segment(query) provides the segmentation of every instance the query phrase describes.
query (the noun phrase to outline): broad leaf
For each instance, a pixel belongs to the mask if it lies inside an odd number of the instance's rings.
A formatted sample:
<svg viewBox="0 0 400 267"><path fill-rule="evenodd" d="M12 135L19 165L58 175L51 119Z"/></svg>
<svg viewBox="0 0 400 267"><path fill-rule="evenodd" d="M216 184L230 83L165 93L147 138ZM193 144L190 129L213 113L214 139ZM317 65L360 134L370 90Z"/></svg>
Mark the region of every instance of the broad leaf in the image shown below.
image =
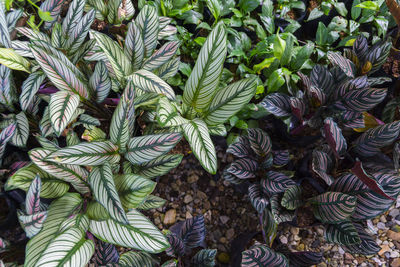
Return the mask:
<svg viewBox="0 0 400 267"><path fill-rule="evenodd" d="M334 181L333 177L330 175L328 173L333 164L333 161L329 154L323 151L315 150L314 150L312 154L312 170L319 176L324 180L327 185L331 185Z"/></svg>
<svg viewBox="0 0 400 267"><path fill-rule="evenodd" d="M256 266L282 267L289 267L289 263L285 256L279 253L275 252L266 246L262 245L258 245L242 252L242 257L241 266L245 267Z"/></svg>
<svg viewBox="0 0 400 267"><path fill-rule="evenodd" d="M169 256L173 257L175 256L180 257L184 256L185 252L185 245L183 241L180 236L179 236L173 232L170 232L166 234L167 239L170 245L170 247L166 250L166 254Z"/></svg>
<svg viewBox="0 0 400 267"><path fill-rule="evenodd" d="M142 210L146 210L158 208L164 206L166 200L163 199L159 197L152 195L148 195L143 201L143 202L138 205L137 208L138 209Z"/></svg>
<svg viewBox="0 0 400 267"><path fill-rule="evenodd" d="M54 131L57 136L60 136L70 122L74 115L79 105L80 101L80 97L73 93L66 91L59 91L52 94L50 100L49 104L50 120L53 127Z"/></svg>
<svg viewBox="0 0 400 267"><path fill-rule="evenodd" d="M247 158L243 158L235 161L226 169L226 171L232 174L241 179L244 179L253 178L256 176L256 172L258 168L258 164L255 160Z"/></svg>
<svg viewBox="0 0 400 267"><path fill-rule="evenodd" d="M119 265L128 267L129 266L157 266L159 262L157 258L146 252L140 251L128 251L121 255L120 259L118 263Z"/></svg>
<svg viewBox="0 0 400 267"><path fill-rule="evenodd" d="M248 157L251 153L250 146L250 144L247 137L243 136L240 136L235 143L231 144L228 148L226 152L229 153L233 154L235 156L240 158L244 158Z"/></svg>
<svg viewBox="0 0 400 267"><path fill-rule="evenodd" d="M5 7L2 3L0 6L0 44L5 47L8 48L12 47L11 46L11 40L8 29L7 22L5 14Z"/></svg>
<svg viewBox="0 0 400 267"><path fill-rule="evenodd" d="M152 92L165 95L167 98L172 100L175 99L175 94L173 89L163 80L153 73L143 69L142 69L135 72L131 75L126 78L130 80L131 80L136 87L144 91L145 92Z"/></svg>
<svg viewBox="0 0 400 267"><path fill-rule="evenodd" d="M145 53L144 48L145 50L141 31L138 26L134 22L130 22L128 25L128 31L126 36L125 43L124 51L125 53L133 64L133 66L134 70L138 70L141 67L143 59Z"/></svg>
<svg viewBox="0 0 400 267"><path fill-rule="evenodd" d="M268 134L264 131L258 128L254 128L256 129L248 129L248 139L250 143L250 145L253 151L259 156L264 157L270 153L272 147L272 143L270 138Z"/></svg>
<svg viewBox="0 0 400 267"><path fill-rule="evenodd" d="M250 201L253 206L257 211L258 213L262 214L268 205L269 203L268 196L264 194L263 193L259 184L254 184L248 187L248 193L250 200Z"/></svg>
<svg viewBox="0 0 400 267"><path fill-rule="evenodd" d="M290 210L294 210L301 206L302 202L301 198L302 194L302 188L299 186L292 186L285 191L281 201L281 205L287 209Z"/></svg>
<svg viewBox="0 0 400 267"><path fill-rule="evenodd" d="M18 219L28 238L31 238L36 235L40 232L43 226L43 224L47 217L47 211L41 211L43 212L38 212L34 214L30 214L26 215L24 214L18 213Z"/></svg>
<svg viewBox="0 0 400 267"><path fill-rule="evenodd" d="M191 248L195 248L201 245L205 238L206 233L204 217L201 215L194 217L190 219L186 219L180 229L179 234L179 235L182 239L185 245L186 250Z"/></svg>
<svg viewBox="0 0 400 267"><path fill-rule="evenodd" d="M328 225L328 226L325 231L325 237L328 242L337 243L337 244L346 245L351 245L358 244L362 243L356 229L351 221L346 221L341 223Z"/></svg>
<svg viewBox="0 0 400 267"><path fill-rule="evenodd" d="M40 210L40 198L41 184L41 180L39 175L36 175L36 176L29 187L28 191L26 195L25 204L25 213L29 215L31 215L39 212Z"/></svg>
<svg viewBox="0 0 400 267"><path fill-rule="evenodd" d="M192 263L194 267L211 267L215 266L215 258L217 254L217 250L215 249L203 249L196 253L192 259Z"/></svg>
<svg viewBox="0 0 400 267"><path fill-rule="evenodd" d="M352 78L354 77L355 67L353 63L349 60L344 57L337 52L333 52L329 51L327 55L328 58L330 62L334 65L339 67L347 76Z"/></svg>
<svg viewBox="0 0 400 267"><path fill-rule="evenodd" d="M143 164L138 167L138 171L136 173L141 176L143 176L147 178L153 178L164 175L174 168L178 166L182 160L183 156L182 154L173 154L171 155L166 155L162 156Z"/></svg>
<svg viewBox="0 0 400 267"><path fill-rule="evenodd" d="M291 113L290 99L287 95L280 93L271 93L273 94L269 94L262 100L261 104L267 111L276 116L279 117L289 116Z"/></svg>
<svg viewBox="0 0 400 267"><path fill-rule="evenodd" d="M268 171L266 175L266 178L261 181L261 185L264 192L268 194L275 194L284 192L290 188L296 185L296 183L286 175L283 173L278 172L274 171Z"/></svg>
<svg viewBox="0 0 400 267"><path fill-rule="evenodd" d="M343 248L351 253L366 255L374 255L380 251L381 247L375 242L375 238L371 237L363 228L363 226L359 224L354 225L356 229L361 242L360 244L348 245Z"/></svg>
<svg viewBox="0 0 400 267"><path fill-rule="evenodd" d="M46 76L41 72L32 72L28 77L22 84L21 93L19 97L21 108L22 110L26 111L28 107L32 102L35 95L39 89L40 86L44 80Z"/></svg>
<svg viewBox="0 0 400 267"><path fill-rule="evenodd" d="M58 18L61 11L62 3L63 5L63 0L46 0L40 5L40 9L44 12L50 12L50 16L52 17L52 21L48 22L45 22L45 28L48 29L50 28L53 23L57 21L57 17Z"/></svg>
<svg viewBox="0 0 400 267"><path fill-rule="evenodd" d="M21 56L17 53L11 48L0 48L0 64L4 65L11 69L23 71L30 73L30 62Z"/></svg>
<svg viewBox="0 0 400 267"><path fill-rule="evenodd" d="M95 252L93 258L94 263L98 266L104 266L108 264L117 263L119 259L119 254L115 246L111 244L104 242L100 240L96 240Z"/></svg>
<svg viewBox="0 0 400 267"><path fill-rule="evenodd" d="M175 54L179 46L179 42L175 41L172 41L165 44L158 50L147 59L143 64L142 68L146 70L151 71L156 69L167 63Z"/></svg>
<svg viewBox="0 0 400 267"><path fill-rule="evenodd" d="M29 136L29 125L28 120L24 112L19 112L15 117L15 131L11 139L11 143L16 146L21 147L25 147Z"/></svg>
<svg viewBox="0 0 400 267"><path fill-rule="evenodd" d="M342 134L342 132L335 121L331 118L329 117L324 120L324 124L323 131L328 144L336 156L338 158L342 158L342 157L347 151L347 144L346 140Z"/></svg>
<svg viewBox="0 0 400 267"><path fill-rule="evenodd" d="M82 45L86 38L90 28L95 18L95 11L96 10L92 9L75 24L70 34L68 34L68 38L64 43L63 48L67 51L69 55L72 55L78 51L78 50Z"/></svg>
<svg viewBox="0 0 400 267"><path fill-rule="evenodd" d="M111 80L106 66L104 62L100 61L96 63L95 69L92 76L90 78L89 83L96 95L96 102L98 103L102 103L109 94L111 87Z"/></svg>
<svg viewBox="0 0 400 267"><path fill-rule="evenodd" d="M144 46L144 56L149 57L153 52L156 47L159 28L159 19L157 13L157 11L155 7L149 5L145 5L136 18L135 22L138 27L141 31L141 34Z"/></svg>
<svg viewBox="0 0 400 267"><path fill-rule="evenodd" d="M176 107L165 97L161 97L158 103L157 110L157 120L159 124L163 127L170 127L179 126L188 123L189 121L181 116L178 112Z"/></svg>

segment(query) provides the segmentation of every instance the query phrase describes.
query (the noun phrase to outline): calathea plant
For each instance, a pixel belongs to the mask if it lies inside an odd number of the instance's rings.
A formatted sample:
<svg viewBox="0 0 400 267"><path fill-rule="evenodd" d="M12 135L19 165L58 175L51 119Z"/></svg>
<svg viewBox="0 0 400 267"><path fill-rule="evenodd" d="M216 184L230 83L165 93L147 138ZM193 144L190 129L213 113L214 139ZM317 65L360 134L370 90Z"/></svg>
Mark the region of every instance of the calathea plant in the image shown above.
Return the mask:
<svg viewBox="0 0 400 267"><path fill-rule="evenodd" d="M125 20L131 20L135 13L135 9L133 4L131 0L107 0L105 1L101 0L88 0L86 3L85 10L96 9L96 18L102 21L106 21L111 24L119 25Z"/></svg>
<svg viewBox="0 0 400 267"><path fill-rule="evenodd" d="M159 101L156 114L152 114L151 120L158 123L158 125L154 124L155 128L165 127L174 131L183 132L192 149L194 154L199 160L202 166L210 173L216 173L217 167L217 161L215 149L211 139L210 134L221 135L226 135L226 130L224 124L227 120L241 109L254 95L256 88L256 78L249 78L238 81L223 88L219 88L219 83L226 54L226 34L224 24L218 23L207 38L201 50L197 61L185 85L181 103L167 97L163 97Z"/></svg>

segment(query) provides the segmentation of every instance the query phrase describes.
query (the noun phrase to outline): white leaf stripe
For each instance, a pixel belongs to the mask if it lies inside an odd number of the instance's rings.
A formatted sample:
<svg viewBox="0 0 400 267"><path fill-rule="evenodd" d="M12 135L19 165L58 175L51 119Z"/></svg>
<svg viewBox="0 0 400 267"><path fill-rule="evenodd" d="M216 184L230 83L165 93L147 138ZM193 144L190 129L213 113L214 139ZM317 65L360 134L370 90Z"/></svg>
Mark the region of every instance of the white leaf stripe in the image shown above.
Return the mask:
<svg viewBox="0 0 400 267"><path fill-rule="evenodd" d="M51 162L45 161L45 158L50 155L54 151L50 150L38 148L32 149L29 153L30 158L34 164L44 171L63 181L70 183L79 193L84 194L90 192L89 186L86 181L89 174L87 170L79 166L68 164L58 164Z"/></svg>
<svg viewBox="0 0 400 267"><path fill-rule="evenodd" d="M143 61L144 53L144 45L140 30L138 26L133 22L132 22L128 24L128 31L126 36L125 43L124 51L133 64L133 68L134 70L138 70L141 66Z"/></svg>
<svg viewBox="0 0 400 267"><path fill-rule="evenodd" d="M166 81L168 79L174 76L177 72L179 68L180 62L180 57L175 57L177 58L174 58L169 61L161 66L158 70L158 76L162 79Z"/></svg>
<svg viewBox="0 0 400 267"><path fill-rule="evenodd" d="M90 174L88 179L94 195L96 199L109 213L111 217L118 222L125 224L129 223L124 210L121 203L118 193L116 189L111 168L109 164L105 164L103 165L94 167Z"/></svg>
<svg viewBox="0 0 400 267"><path fill-rule="evenodd" d="M63 21L63 26L62 24L64 34L68 37L72 36L73 31L77 24L78 24L82 17L85 5L86 0L74 0L70 5L66 16Z"/></svg>
<svg viewBox="0 0 400 267"><path fill-rule="evenodd" d="M80 102L80 99L78 95L65 91L59 91L53 94L52 93L49 104L50 120L52 124L54 130L57 136L60 136L73 117L74 113L78 107Z"/></svg>
<svg viewBox="0 0 400 267"><path fill-rule="evenodd" d="M128 144L128 148L127 152L125 156L131 163L136 164L142 164L150 161L169 152L180 140L182 136L180 133L166 133L168 134L149 135L145 136L135 137L130 140Z"/></svg>
<svg viewBox="0 0 400 267"><path fill-rule="evenodd" d="M72 146L61 149L50 154L45 160L58 163L78 165L101 165L106 162L113 164L118 162L120 158L117 147L109 141L102 142L81 143L77 145Z"/></svg>
<svg viewBox="0 0 400 267"><path fill-rule="evenodd" d="M22 110L26 111L26 110L33 99L40 86L44 80L46 76L41 72L34 72L29 75L27 79L23 82L21 90L21 94L19 98L20 103Z"/></svg>
<svg viewBox="0 0 400 267"><path fill-rule="evenodd" d="M62 5L64 0L46 0L41 4L40 9L45 12L50 12L50 14L53 19L53 21L49 22L45 22L45 27L46 29L50 28L53 23L56 22L61 10Z"/></svg>
<svg viewBox="0 0 400 267"><path fill-rule="evenodd" d="M25 215L23 214L18 214L18 219L20 223L24 229L28 238L32 238L34 236L39 233L42 228L43 224L47 217L47 211L41 211L43 212L38 212L34 214Z"/></svg>
<svg viewBox="0 0 400 267"><path fill-rule="evenodd" d="M32 54L30 49L29 46L29 42L25 41L13 40L11 45L12 47L15 51L17 53L23 57L26 57L33 58L33 54Z"/></svg>
<svg viewBox="0 0 400 267"><path fill-rule="evenodd" d="M85 240L85 233L80 229L76 227L73 227L66 230L59 235L53 240L49 244L43 254L39 259L36 266L47 267L59 266L72 267L84 267L88 263L94 252L94 242L91 240Z"/></svg>
<svg viewBox="0 0 400 267"><path fill-rule="evenodd" d="M142 70L137 71L128 77L128 79L132 81L135 86L142 90L146 92L153 92L165 95L168 98L172 100L175 99L175 94L173 89L164 81L153 73L142 69Z"/></svg>
<svg viewBox="0 0 400 267"><path fill-rule="evenodd" d="M212 100L207 113L208 114L205 118L205 122L209 125L217 125L224 122L239 111L243 106L249 102L255 93L256 89L256 78L248 78L234 83L218 91L215 96Z"/></svg>
<svg viewBox="0 0 400 267"><path fill-rule="evenodd" d="M223 63L226 56L227 47L226 44L226 34L223 23L219 23L213 30L210 35L209 35L200 52L194 68L185 86L183 97L184 103L189 107L201 110L206 108L217 91L217 89L223 66Z"/></svg>
<svg viewBox="0 0 400 267"><path fill-rule="evenodd" d="M188 141L192 149L194 154L199 161L202 166L210 173L215 174L217 167L217 161L215 148L210 136L209 131L205 122L199 119L195 119L186 124L182 126L186 140Z"/></svg>
<svg viewBox="0 0 400 267"><path fill-rule="evenodd" d="M138 211L133 209L127 213L127 215L130 225L123 225L110 219L103 221L95 221L91 220L89 229L96 237L104 241L116 245L141 250L152 253L158 253L166 249L169 245L169 244L164 235L143 215Z"/></svg>
<svg viewBox="0 0 400 267"><path fill-rule="evenodd" d="M162 97L159 101L157 108L157 120L159 124L163 127L168 127L177 126L188 123L189 121L181 116L177 111L176 107L172 105L166 97Z"/></svg>
<svg viewBox="0 0 400 267"><path fill-rule="evenodd" d="M132 68L130 61L124 53L120 46L109 37L107 35L93 31L90 32L94 37L104 53L111 64L113 70L114 70L116 77L119 81L123 81L125 78L125 76L131 74Z"/></svg>
<svg viewBox="0 0 400 267"><path fill-rule="evenodd" d="M153 52L156 47L159 27L159 20L156 8L149 5L145 5L138 15L135 22L140 29L141 30L144 47L145 57L149 57Z"/></svg>
<svg viewBox="0 0 400 267"><path fill-rule="evenodd" d="M35 47L31 46L32 52L35 58L47 76L54 84L58 89L76 93L87 100L88 96L87 85L79 79L74 70L69 68L66 64L54 56L46 54L43 50Z"/></svg>
<svg viewBox="0 0 400 267"><path fill-rule="evenodd" d="M67 50L70 55L74 54L81 46L86 37L93 22L95 17L95 11L96 10L92 9L76 24L72 30L72 32L68 37L67 41L65 42L64 49Z"/></svg>
<svg viewBox="0 0 400 267"><path fill-rule="evenodd" d="M25 147L27 141L29 136L29 126L27 118L24 112L21 112L15 116L15 120L16 126L14 135L12 136L11 143L19 147Z"/></svg>
<svg viewBox="0 0 400 267"><path fill-rule="evenodd" d="M53 128L51 124L49 112L49 110L48 106L47 106L44 111L42 118L39 124L40 131L41 133L44 137L48 136L54 132Z"/></svg>
<svg viewBox="0 0 400 267"><path fill-rule="evenodd" d="M41 176L37 175L36 176L29 187L28 191L26 195L25 206L25 210L26 214L31 215L39 212L40 210L40 198L41 182L40 177Z"/></svg>
<svg viewBox="0 0 400 267"><path fill-rule="evenodd" d="M9 68L16 70L24 71L30 73L30 62L15 52L15 50L11 48L0 48L0 64L7 66Z"/></svg>
<svg viewBox="0 0 400 267"><path fill-rule="evenodd" d="M142 68L146 70L150 71L154 70L158 68L169 61L175 54L179 46L179 42L177 41L172 41L165 44L145 61Z"/></svg>
<svg viewBox="0 0 400 267"><path fill-rule="evenodd" d="M7 25L7 23L5 15L5 11L3 3L0 3L0 44L5 47L8 48L12 47L11 46L11 41Z"/></svg>
<svg viewBox="0 0 400 267"><path fill-rule="evenodd" d="M111 87L111 80L109 76L107 68L104 62L100 61L96 64L94 72L89 81L89 83L96 95L96 102L98 103L102 103L108 95L110 91Z"/></svg>
<svg viewBox="0 0 400 267"><path fill-rule="evenodd" d="M172 169L178 166L184 156L181 154L174 154L172 155L165 155L157 158L144 164L142 164L137 172L137 174L148 178L153 178L159 176L161 176L167 173Z"/></svg>
<svg viewBox="0 0 400 267"><path fill-rule="evenodd" d="M51 41L49 37L45 34L39 31L36 31L30 28L26 27L17 27L16 30L20 33L27 37L30 40L40 40L45 41L48 43L52 42Z"/></svg>
<svg viewBox="0 0 400 267"><path fill-rule="evenodd" d="M9 12L8 13L6 17L6 20L9 33L11 33L15 28L15 26L17 22L23 14L23 10L21 9L17 9Z"/></svg>

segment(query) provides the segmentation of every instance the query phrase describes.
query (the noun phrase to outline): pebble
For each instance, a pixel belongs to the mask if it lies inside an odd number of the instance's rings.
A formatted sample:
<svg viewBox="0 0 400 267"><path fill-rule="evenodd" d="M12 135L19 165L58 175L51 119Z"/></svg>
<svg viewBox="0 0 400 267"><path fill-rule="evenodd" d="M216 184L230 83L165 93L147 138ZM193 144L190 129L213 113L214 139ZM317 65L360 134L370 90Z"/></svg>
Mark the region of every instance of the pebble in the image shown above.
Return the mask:
<svg viewBox="0 0 400 267"><path fill-rule="evenodd" d="M163 223L167 225L174 224L176 220L176 211L175 209L171 209L169 210L165 213L165 217L164 218Z"/></svg>
<svg viewBox="0 0 400 267"><path fill-rule="evenodd" d="M345 251L340 247L339 246L338 251L341 255L344 255L345 253Z"/></svg>
<svg viewBox="0 0 400 267"><path fill-rule="evenodd" d="M193 174L191 175L187 178L187 182L191 184L194 183L195 183L199 180L199 176L197 174Z"/></svg>
<svg viewBox="0 0 400 267"><path fill-rule="evenodd" d="M290 232L294 235L298 235L300 230L301 229L297 228L294 227L290 229Z"/></svg>
<svg viewBox="0 0 400 267"><path fill-rule="evenodd" d="M218 258L218 261L222 263L227 263L225 264L229 263L230 259L229 255L226 253L220 253L217 258Z"/></svg>
<svg viewBox="0 0 400 267"><path fill-rule="evenodd" d="M190 195L186 195L184 198L184 203L187 204L193 201L193 197Z"/></svg>
<svg viewBox="0 0 400 267"><path fill-rule="evenodd" d="M185 218L187 219L191 219L193 217L191 213L188 211L186 211Z"/></svg>
<svg viewBox="0 0 400 267"><path fill-rule="evenodd" d="M300 251L304 251L305 245L302 243L300 243L296 248L296 250Z"/></svg>
<svg viewBox="0 0 400 267"><path fill-rule="evenodd" d="M390 248L389 245L385 244L383 245L381 245L381 249L378 253L379 256L383 256L385 252L389 252L388 251L390 252Z"/></svg>
<svg viewBox="0 0 400 267"><path fill-rule="evenodd" d="M282 244L287 244L288 242L288 240L286 236L282 235L279 237L279 238Z"/></svg>
<svg viewBox="0 0 400 267"><path fill-rule="evenodd" d="M384 223L388 222L387 221L386 217L387 216L383 215L380 217L380 221Z"/></svg>
<svg viewBox="0 0 400 267"><path fill-rule="evenodd" d="M400 233L394 232L396 231L388 230L387 233L388 238L389 238L395 241L400 241Z"/></svg>
<svg viewBox="0 0 400 267"><path fill-rule="evenodd" d="M400 213L400 210L398 209L392 209L389 213L389 214L392 218L396 218Z"/></svg>
<svg viewBox="0 0 400 267"><path fill-rule="evenodd" d="M229 220L230 218L229 217L224 215L225 216L220 216L220 219L223 224L226 224Z"/></svg>
<svg viewBox="0 0 400 267"><path fill-rule="evenodd" d="M391 264L392 267L400 267L400 258L398 258L394 260Z"/></svg>
<svg viewBox="0 0 400 267"><path fill-rule="evenodd" d="M390 258L399 258L400 254L399 251L395 250L394 250L390 252Z"/></svg>
<svg viewBox="0 0 400 267"><path fill-rule="evenodd" d="M235 234L235 232L233 228L229 229L228 229L226 233L226 237L228 240L232 240Z"/></svg>
<svg viewBox="0 0 400 267"><path fill-rule="evenodd" d="M377 225L378 229L385 230L386 228L385 224L382 222L378 222Z"/></svg>

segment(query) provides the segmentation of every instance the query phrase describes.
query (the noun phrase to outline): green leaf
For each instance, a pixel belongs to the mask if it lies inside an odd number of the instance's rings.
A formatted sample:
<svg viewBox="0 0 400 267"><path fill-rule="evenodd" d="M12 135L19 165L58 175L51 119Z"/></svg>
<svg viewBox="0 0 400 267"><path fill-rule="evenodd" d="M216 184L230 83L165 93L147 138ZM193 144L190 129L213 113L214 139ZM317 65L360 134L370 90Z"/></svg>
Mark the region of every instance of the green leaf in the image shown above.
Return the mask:
<svg viewBox="0 0 400 267"><path fill-rule="evenodd" d="M74 29L79 22L82 18L83 13L85 5L86 0L74 0L69 6L67 14L63 21L63 25L62 26L64 34L64 35L68 37L72 35Z"/></svg>
<svg viewBox="0 0 400 267"><path fill-rule="evenodd" d="M135 70L139 70L143 62L143 59L145 51L143 40L140 29L134 22L130 22L128 25L128 31L126 36L125 43L124 51L127 56L133 64L134 71Z"/></svg>
<svg viewBox="0 0 400 267"><path fill-rule="evenodd" d="M43 226L43 224L47 217L47 211L36 212L35 214L23 214L22 212L18 211L18 219L28 238L32 238L34 236L39 233Z"/></svg>
<svg viewBox="0 0 400 267"><path fill-rule="evenodd" d="M39 7L38 12L39 16L43 21L50 22L54 19L51 17L51 13L47 11L42 11Z"/></svg>
<svg viewBox="0 0 400 267"><path fill-rule="evenodd" d="M96 199L109 213L111 218L120 223L125 224L129 223L126 215L121 203L116 187L114 183L112 171L110 166L107 162L106 164L99 166L95 166L88 177L88 181L92 189L92 192Z"/></svg>
<svg viewBox="0 0 400 267"><path fill-rule="evenodd" d="M351 221L346 221L341 223L328 225L328 226L325 231L325 237L328 242L336 243L342 245L351 245L358 244L362 243L356 229Z"/></svg>
<svg viewBox="0 0 400 267"><path fill-rule="evenodd" d="M122 254L118 262L119 265L128 267L129 266L156 266L159 264L159 260L154 256L146 252L138 251L129 251L127 252Z"/></svg>
<svg viewBox="0 0 400 267"><path fill-rule="evenodd" d="M166 200L163 199L159 197L152 195L148 195L143 201L143 202L138 205L137 208L138 209L142 210L146 210L158 208L164 206Z"/></svg>
<svg viewBox="0 0 400 267"><path fill-rule="evenodd" d="M7 24L6 15L5 17L6 11L5 13L3 2L0 6L0 44L5 47L8 48L12 47L11 46L11 40L8 29Z"/></svg>
<svg viewBox="0 0 400 267"><path fill-rule="evenodd" d="M178 112L176 106L172 103L165 97L161 97L158 103L157 110L157 120L159 124L163 127L170 127L179 126L188 123L189 121L181 116Z"/></svg>
<svg viewBox="0 0 400 267"><path fill-rule="evenodd" d="M206 124L203 120L199 119L193 119L189 123L182 126L184 133L185 137L193 151L194 154L199 161L205 170L212 174L215 174L217 169L217 161L215 148L210 136L208 128Z"/></svg>
<svg viewBox="0 0 400 267"><path fill-rule="evenodd" d="M375 11L379 11L379 6L377 2L373 1L364 1L354 7L357 7L367 9Z"/></svg>
<svg viewBox="0 0 400 267"><path fill-rule="evenodd" d="M202 249L193 256L192 261L193 266L196 267L211 267L215 266L215 258L217 254L217 249Z"/></svg>
<svg viewBox="0 0 400 267"><path fill-rule="evenodd" d="M280 89L285 83L285 75L289 75L290 73L288 69L284 68L280 68L272 72L272 73L269 77L267 82L268 92L268 93L272 93Z"/></svg>
<svg viewBox="0 0 400 267"><path fill-rule="evenodd" d="M141 31L144 47L145 57L149 57L153 52L156 47L159 28L159 19L157 15L157 11L155 7L149 5L145 5L136 18L135 22L138 27Z"/></svg>
<svg viewBox="0 0 400 267"><path fill-rule="evenodd" d="M167 173L172 169L178 166L182 160L183 156L182 154L174 154L170 155L165 155L157 158L139 166L138 169L137 174L148 178L153 178L159 176L161 176Z"/></svg>
<svg viewBox="0 0 400 267"><path fill-rule="evenodd" d="M302 188L299 186L292 186L285 191L281 201L281 205L287 209L290 210L294 210L301 206L302 202L301 198L302 192Z"/></svg>
<svg viewBox="0 0 400 267"><path fill-rule="evenodd" d="M16 126L15 131L11 139L11 143L16 146L21 147L25 147L29 136L29 125L28 120L24 112L19 112L15 117L15 124Z"/></svg>
<svg viewBox="0 0 400 267"><path fill-rule="evenodd" d="M12 49L10 48L0 48L0 64L4 65L11 69L23 71L30 73L30 62L21 56Z"/></svg>
<svg viewBox="0 0 400 267"><path fill-rule="evenodd" d="M207 125L214 126L225 122L239 111L251 100L255 93L256 89L256 78L247 78L232 84L218 91L213 98L204 119Z"/></svg>
<svg viewBox="0 0 400 267"><path fill-rule="evenodd" d="M63 49L67 50L68 55L72 55L78 51L78 50L82 45L85 40L90 29L91 24L92 25L95 18L95 11L96 10L92 9L86 15L82 17L79 21L74 27L71 34L69 34L68 39L64 42Z"/></svg>
<svg viewBox="0 0 400 267"><path fill-rule="evenodd" d="M45 160L58 163L77 165L89 165L93 166L105 164L103 163L108 162L112 164L119 162L120 157L118 153L118 147L117 147L109 141L103 141L105 142L100 142L82 143L72 146L60 149L60 150L53 152L45 158Z"/></svg>
<svg viewBox="0 0 400 267"><path fill-rule="evenodd" d="M91 77L90 78L89 83L96 95L96 102L98 103L102 103L109 94L111 87L111 80L105 63L101 61L99 61L96 65L93 73Z"/></svg>
<svg viewBox="0 0 400 267"><path fill-rule="evenodd" d="M151 71L156 69L160 67L169 61L176 53L179 46L179 42L177 41L172 41L165 44L158 50L147 59L143 64L142 68L146 70Z"/></svg>
<svg viewBox="0 0 400 267"><path fill-rule="evenodd" d="M102 221L106 220L110 218L109 212L97 201L94 200L89 202L87 207L86 214L87 215L89 219L97 221Z"/></svg>
<svg viewBox="0 0 400 267"><path fill-rule="evenodd" d="M50 120L54 130L57 136L60 136L70 122L80 103L80 99L78 95L65 91L59 91L53 94L52 93L49 104Z"/></svg>
<svg viewBox="0 0 400 267"><path fill-rule="evenodd" d="M286 41L281 38L279 33L277 33L274 40L273 47L274 57L278 58L280 60L282 57L284 53L286 46Z"/></svg>
<svg viewBox="0 0 400 267"><path fill-rule="evenodd" d="M203 110L207 108L216 92L222 71L223 65L226 55L226 44L227 38L225 28L223 23L219 23L209 35L200 52L194 68L190 75L188 80L186 83L183 95L183 101L187 108L198 110Z"/></svg>
<svg viewBox="0 0 400 267"><path fill-rule="evenodd" d="M126 225L121 224L110 219L101 222L95 221L90 221L89 230L98 238L109 243L120 246L140 250L151 253L159 253L169 247L169 244L165 237L146 217L136 210L133 209L127 213L128 220L130 224Z"/></svg>
<svg viewBox="0 0 400 267"><path fill-rule="evenodd" d="M35 95L39 89L40 86L44 80L46 76L41 72L32 72L28 77L22 84L21 93L19 97L19 100L21 107L22 110L25 111L29 108L28 107L32 102Z"/></svg>

